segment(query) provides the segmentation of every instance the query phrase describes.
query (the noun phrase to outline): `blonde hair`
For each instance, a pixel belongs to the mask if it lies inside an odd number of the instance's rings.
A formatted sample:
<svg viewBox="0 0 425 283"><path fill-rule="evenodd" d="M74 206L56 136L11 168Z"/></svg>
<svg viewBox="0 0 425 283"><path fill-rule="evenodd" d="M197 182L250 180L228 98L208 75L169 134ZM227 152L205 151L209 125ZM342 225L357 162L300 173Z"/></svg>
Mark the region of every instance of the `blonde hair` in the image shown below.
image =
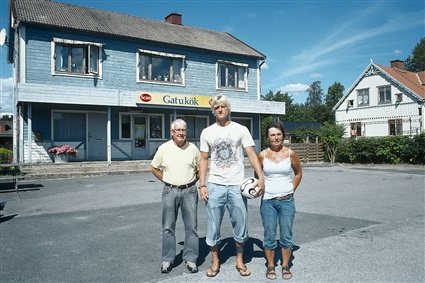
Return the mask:
<svg viewBox="0 0 425 283"><path fill-rule="evenodd" d="M229 113L231 110L231 106L230 102L226 96L222 95L218 95L212 99L211 104L211 108L213 115L214 113L214 108L218 107L219 106L225 106L229 109Z"/></svg>

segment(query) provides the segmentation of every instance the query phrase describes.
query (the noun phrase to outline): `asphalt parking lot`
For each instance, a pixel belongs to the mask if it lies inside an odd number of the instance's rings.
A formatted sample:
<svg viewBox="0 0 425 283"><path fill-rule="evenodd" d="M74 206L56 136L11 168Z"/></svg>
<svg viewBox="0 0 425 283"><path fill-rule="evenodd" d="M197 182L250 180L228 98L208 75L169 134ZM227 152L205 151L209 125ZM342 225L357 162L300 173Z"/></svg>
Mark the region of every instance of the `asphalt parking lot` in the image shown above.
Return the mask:
<svg viewBox="0 0 425 283"><path fill-rule="evenodd" d="M241 277L235 268L235 254L228 214L224 218L222 229L223 242L220 246L221 269L216 278L207 278L205 274L211 260L208 248L205 243L205 211L203 201L199 201L199 211L198 227L200 239L199 273L189 274L182 262L181 253L177 256L173 270L168 274L160 274L161 254L161 185L151 173L141 174L22 182L20 193L0 191L0 201L7 201L6 207L0 218L0 282L272 282L265 278L266 267L262 247L262 236L263 230L259 213L260 199L249 200L249 238L243 258L253 274L248 277ZM293 277L289 282L424 282L424 209L425 169L419 166L335 166L325 167L303 167L303 179L295 196L297 211L294 224L294 239L295 247L291 261ZM177 224L177 237L178 247L182 247L184 236L180 218ZM246 175L251 176L253 171L247 168Z"/></svg>

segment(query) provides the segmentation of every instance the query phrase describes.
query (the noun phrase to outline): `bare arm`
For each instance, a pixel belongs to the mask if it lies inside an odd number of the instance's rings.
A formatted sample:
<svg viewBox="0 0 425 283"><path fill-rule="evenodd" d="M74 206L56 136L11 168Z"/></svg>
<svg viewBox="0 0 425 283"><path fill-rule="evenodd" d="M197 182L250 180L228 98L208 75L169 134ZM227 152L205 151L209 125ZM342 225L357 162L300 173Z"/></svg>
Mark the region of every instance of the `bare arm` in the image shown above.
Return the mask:
<svg viewBox="0 0 425 283"><path fill-rule="evenodd" d="M262 166L254 150L254 147L250 146L245 148L247 155L251 165L252 166L259 181L258 184L259 190L257 194L257 195L261 195L263 193L264 189L264 177L262 169Z"/></svg>
<svg viewBox="0 0 425 283"><path fill-rule="evenodd" d="M201 156L199 170L199 179L200 195L201 199L205 200L205 202L208 198L208 190L206 186L206 178L208 167L208 152L201 152Z"/></svg>
<svg viewBox="0 0 425 283"><path fill-rule="evenodd" d="M152 167L151 171L157 179L159 179L162 183L163 181L163 172L158 168Z"/></svg>
<svg viewBox="0 0 425 283"><path fill-rule="evenodd" d="M297 188L301 181L302 177L302 170L300 162L295 150L291 150L291 158L292 168L294 172L293 187L295 192Z"/></svg>

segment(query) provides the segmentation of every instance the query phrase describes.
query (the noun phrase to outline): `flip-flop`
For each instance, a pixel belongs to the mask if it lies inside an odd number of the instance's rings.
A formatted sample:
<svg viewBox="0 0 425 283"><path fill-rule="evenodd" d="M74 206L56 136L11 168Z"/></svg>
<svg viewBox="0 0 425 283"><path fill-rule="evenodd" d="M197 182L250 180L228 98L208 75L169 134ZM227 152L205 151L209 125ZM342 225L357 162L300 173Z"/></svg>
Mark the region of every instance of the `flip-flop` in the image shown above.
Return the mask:
<svg viewBox="0 0 425 283"><path fill-rule="evenodd" d="M292 273L290 271L288 266L282 266L282 277L284 280L288 280L292 278ZM291 277L284 277L286 276L290 275L289 276Z"/></svg>
<svg viewBox="0 0 425 283"><path fill-rule="evenodd" d="M206 275L208 277L214 277L218 274L220 270L219 268L215 270L211 269L213 268L211 267L207 270Z"/></svg>
<svg viewBox="0 0 425 283"><path fill-rule="evenodd" d="M244 265L244 266L240 268L241 267L236 266L236 268L241 276L250 276L251 274L250 270L245 266L247 265Z"/></svg>

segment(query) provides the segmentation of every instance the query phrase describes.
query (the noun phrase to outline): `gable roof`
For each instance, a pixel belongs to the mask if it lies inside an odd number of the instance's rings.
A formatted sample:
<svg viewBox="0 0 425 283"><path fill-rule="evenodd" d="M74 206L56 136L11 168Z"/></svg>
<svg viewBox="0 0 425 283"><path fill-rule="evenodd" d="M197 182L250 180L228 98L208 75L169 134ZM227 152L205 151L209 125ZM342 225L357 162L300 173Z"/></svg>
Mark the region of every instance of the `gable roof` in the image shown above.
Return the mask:
<svg viewBox="0 0 425 283"><path fill-rule="evenodd" d="M266 56L233 36L226 32L221 32L175 24L128 15L92 8L45 0L11 0L11 10L15 19L20 23L31 24L88 32L153 42L157 43L174 45L193 48L238 55L253 57L264 60Z"/></svg>
<svg viewBox="0 0 425 283"><path fill-rule="evenodd" d="M396 85L416 97L418 101L425 101L425 70L417 73L393 67L387 67L382 65L376 64L371 60L370 64L368 66L359 77L351 87L347 91L344 95L333 108L333 112L338 108L349 95L362 79L370 73L378 72L385 76L392 84Z"/></svg>

